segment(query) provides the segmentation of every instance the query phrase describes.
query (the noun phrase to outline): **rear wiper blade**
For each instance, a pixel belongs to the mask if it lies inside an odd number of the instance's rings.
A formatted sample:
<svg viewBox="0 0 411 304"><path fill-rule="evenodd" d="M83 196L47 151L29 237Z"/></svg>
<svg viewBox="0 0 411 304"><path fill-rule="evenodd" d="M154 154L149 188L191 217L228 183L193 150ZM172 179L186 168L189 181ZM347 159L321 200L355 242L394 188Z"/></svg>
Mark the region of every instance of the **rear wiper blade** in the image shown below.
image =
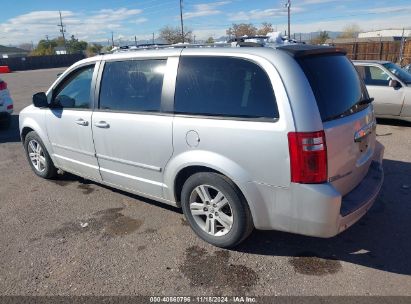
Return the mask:
<svg viewBox="0 0 411 304"><path fill-rule="evenodd" d="M367 99L363 99L358 102L357 105L364 105L369 104L374 101L374 98L365 98Z"/></svg>

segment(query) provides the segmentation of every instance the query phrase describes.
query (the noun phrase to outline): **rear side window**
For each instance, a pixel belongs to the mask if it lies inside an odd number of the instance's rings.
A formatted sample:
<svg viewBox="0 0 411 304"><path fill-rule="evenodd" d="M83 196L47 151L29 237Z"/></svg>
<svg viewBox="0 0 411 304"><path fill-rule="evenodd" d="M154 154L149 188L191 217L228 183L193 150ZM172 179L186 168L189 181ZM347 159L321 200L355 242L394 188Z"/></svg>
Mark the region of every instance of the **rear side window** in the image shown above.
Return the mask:
<svg viewBox="0 0 411 304"><path fill-rule="evenodd" d="M368 98L367 91L356 70L347 57L343 55L325 55L321 56L304 57L298 60L308 79L316 99L318 108L323 121L335 119L357 112L368 106L368 105L357 106L360 101Z"/></svg>
<svg viewBox="0 0 411 304"><path fill-rule="evenodd" d="M106 62L105 65L101 83L99 109L118 111L128 111L135 112L146 111L153 112L160 111L161 107L161 97L164 74L166 64L166 60L132 60L128 61Z"/></svg>
<svg viewBox="0 0 411 304"><path fill-rule="evenodd" d="M256 64L246 60L228 57L196 57L181 57L179 65L178 72L175 96L175 113L187 114L247 118L278 118L278 112L275 97L271 83L266 73Z"/></svg>

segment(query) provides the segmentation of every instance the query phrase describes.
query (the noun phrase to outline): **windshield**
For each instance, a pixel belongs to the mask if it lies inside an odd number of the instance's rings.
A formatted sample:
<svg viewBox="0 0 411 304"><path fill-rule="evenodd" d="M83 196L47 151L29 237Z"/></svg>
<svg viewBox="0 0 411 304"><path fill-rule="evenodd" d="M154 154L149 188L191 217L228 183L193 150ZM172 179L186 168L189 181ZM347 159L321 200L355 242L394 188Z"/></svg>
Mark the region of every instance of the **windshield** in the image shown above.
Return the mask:
<svg viewBox="0 0 411 304"><path fill-rule="evenodd" d="M385 63L387 64L383 64L383 66L396 76L402 81L407 84L411 84L411 74L408 73L395 64L393 63Z"/></svg>
<svg viewBox="0 0 411 304"><path fill-rule="evenodd" d="M369 97L365 87L353 65L346 56L340 54L338 55L324 55L320 56L304 57L298 60L307 77L315 96L322 121L327 121L343 117L354 113L360 111L368 106L367 102L361 103L361 101L367 101Z"/></svg>

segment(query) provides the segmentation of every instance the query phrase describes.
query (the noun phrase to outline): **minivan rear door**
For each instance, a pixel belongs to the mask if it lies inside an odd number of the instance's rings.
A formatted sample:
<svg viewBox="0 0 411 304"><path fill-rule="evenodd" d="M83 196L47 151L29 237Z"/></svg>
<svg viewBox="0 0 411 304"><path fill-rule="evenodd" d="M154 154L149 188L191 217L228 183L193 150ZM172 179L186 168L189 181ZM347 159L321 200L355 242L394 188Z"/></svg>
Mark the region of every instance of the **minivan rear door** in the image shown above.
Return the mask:
<svg viewBox="0 0 411 304"><path fill-rule="evenodd" d="M317 102L318 109L320 113L326 138L328 162L328 181L332 183L341 194L345 195L358 185L367 173L374 154L376 137L375 130L375 120L372 105L365 86L353 65L343 53L328 53L298 58L297 60L307 76Z"/></svg>

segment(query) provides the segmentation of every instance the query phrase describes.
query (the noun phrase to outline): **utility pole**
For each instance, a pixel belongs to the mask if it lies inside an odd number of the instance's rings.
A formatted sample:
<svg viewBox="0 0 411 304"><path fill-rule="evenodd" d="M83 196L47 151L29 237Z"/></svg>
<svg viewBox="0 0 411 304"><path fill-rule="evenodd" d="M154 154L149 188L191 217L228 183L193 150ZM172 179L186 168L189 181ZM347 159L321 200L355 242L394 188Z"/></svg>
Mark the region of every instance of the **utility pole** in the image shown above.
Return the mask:
<svg viewBox="0 0 411 304"><path fill-rule="evenodd" d="M195 45L196 41L196 35L194 35L193 38L194 39L193 42Z"/></svg>
<svg viewBox="0 0 411 304"><path fill-rule="evenodd" d="M180 0L180 12L181 28L182 40L183 44L185 42L184 35L184 31L183 16L183 0Z"/></svg>
<svg viewBox="0 0 411 304"><path fill-rule="evenodd" d="M114 34L112 30L111 35L112 48L114 48Z"/></svg>
<svg viewBox="0 0 411 304"><path fill-rule="evenodd" d="M60 31L62 35L63 40L66 51L68 54L67 45L66 47L65 32L66 32L65 25L63 23L61 12L60 10L59 12L60 20L60 24L56 25L59 27L60 27Z"/></svg>
<svg viewBox="0 0 411 304"><path fill-rule="evenodd" d="M136 47L137 45L137 40L136 36L134 36L135 44Z"/></svg>
<svg viewBox="0 0 411 304"><path fill-rule="evenodd" d="M155 44L154 40L155 42L155 34L153 31L152 36L152 42L153 46Z"/></svg>
<svg viewBox="0 0 411 304"><path fill-rule="evenodd" d="M288 35L288 40L292 39L291 38L290 23L290 19L291 15L290 17L291 4L291 0L287 0L286 6L288 11L288 33L287 31Z"/></svg>
<svg viewBox="0 0 411 304"><path fill-rule="evenodd" d="M403 57L404 48L405 44L404 32L404 28L403 28L401 40L400 50L399 57L399 62L400 66L402 65Z"/></svg>

